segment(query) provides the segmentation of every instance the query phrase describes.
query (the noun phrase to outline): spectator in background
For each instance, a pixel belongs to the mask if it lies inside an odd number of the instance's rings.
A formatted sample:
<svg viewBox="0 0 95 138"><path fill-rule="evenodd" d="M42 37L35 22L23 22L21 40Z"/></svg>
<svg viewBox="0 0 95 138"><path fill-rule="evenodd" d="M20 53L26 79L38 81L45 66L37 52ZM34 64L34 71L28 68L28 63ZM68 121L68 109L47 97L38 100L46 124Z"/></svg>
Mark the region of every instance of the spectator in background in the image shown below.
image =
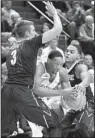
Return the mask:
<svg viewBox="0 0 95 138"><path fill-rule="evenodd" d="M75 39L76 33L78 36L78 30L80 25L82 25L85 21L85 11L84 11L82 7L81 9L81 5L79 1L74 1L72 5L72 9L69 10L66 15L66 18L71 22L68 27L69 32L71 36L71 39Z"/></svg>
<svg viewBox="0 0 95 138"><path fill-rule="evenodd" d="M51 29L52 27L52 25L48 23L44 23L43 26L42 31L43 33Z"/></svg>
<svg viewBox="0 0 95 138"><path fill-rule="evenodd" d="M79 28L79 39L82 49L84 53L85 54L89 53L89 54L93 55L94 58L94 46L95 48L94 43L94 24L93 17L89 15L87 16L86 17L85 23Z"/></svg>
<svg viewBox="0 0 95 138"><path fill-rule="evenodd" d="M86 15L85 23L84 24L80 26L79 30L79 34L81 41L93 41L94 39L94 24L93 17L89 15L87 17Z"/></svg>
<svg viewBox="0 0 95 138"><path fill-rule="evenodd" d="M42 33L44 33L52 28L52 25L51 24L46 22L45 24L44 22L42 29ZM46 46L50 45L49 44L49 42L44 45Z"/></svg>
<svg viewBox="0 0 95 138"><path fill-rule="evenodd" d="M11 14L12 24L12 28L14 28L14 26L23 18L19 16L21 15L20 14L16 12L14 12Z"/></svg>
<svg viewBox="0 0 95 138"><path fill-rule="evenodd" d="M92 55L88 54L87 53L84 57L84 65L85 63L88 67L88 71L90 74L92 79L91 80L90 86L93 93L93 97L94 95L94 64Z"/></svg>
<svg viewBox="0 0 95 138"><path fill-rule="evenodd" d="M52 25L46 22L45 22L42 27L42 33L44 33L52 28ZM40 59L40 58L42 51L44 47L40 47L42 48L39 48L38 52L38 56L37 57L39 61ZM45 43L45 47L46 47L50 44L49 43L50 42Z"/></svg>
<svg viewBox="0 0 95 138"><path fill-rule="evenodd" d="M3 5L4 3L4 5L1 10L4 16L4 17L8 23L10 27L11 25L12 27L12 22L11 15L16 12L15 10L11 9L12 5L12 2L10 1L4 1Z"/></svg>
<svg viewBox="0 0 95 138"><path fill-rule="evenodd" d="M66 0L67 1L64 1L68 10L72 10L70 9L72 8L70 2Z"/></svg>
<svg viewBox="0 0 95 138"><path fill-rule="evenodd" d="M89 54L85 54L84 58L84 62L88 67L88 69L94 69L94 65L92 55Z"/></svg>
<svg viewBox="0 0 95 138"><path fill-rule="evenodd" d="M86 11L86 16L91 15L94 19L94 1L91 1L91 8Z"/></svg>
<svg viewBox="0 0 95 138"><path fill-rule="evenodd" d="M42 50L41 59L42 62L47 62L47 60L48 56L51 51L56 50L60 52L62 54L63 58L63 64L65 61L65 59L63 51L59 48L58 47L58 37L55 38L49 42L49 46L48 46Z"/></svg>
<svg viewBox="0 0 95 138"><path fill-rule="evenodd" d="M1 10L1 32L11 32L12 30L5 18L4 15L4 14Z"/></svg>

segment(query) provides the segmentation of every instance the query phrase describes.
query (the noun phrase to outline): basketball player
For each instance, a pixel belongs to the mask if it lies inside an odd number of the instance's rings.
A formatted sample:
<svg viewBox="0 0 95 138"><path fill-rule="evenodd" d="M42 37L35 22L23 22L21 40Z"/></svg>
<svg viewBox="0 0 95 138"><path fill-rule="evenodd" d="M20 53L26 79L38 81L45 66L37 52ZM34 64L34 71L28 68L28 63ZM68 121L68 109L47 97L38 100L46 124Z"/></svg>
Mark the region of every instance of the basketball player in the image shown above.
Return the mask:
<svg viewBox="0 0 95 138"><path fill-rule="evenodd" d="M61 67L63 66L63 56L59 51L55 50L51 52L50 52L49 56L48 54L47 62L43 63L44 62L39 62L39 64L37 65L34 84L34 91L37 96L42 98L43 100L49 108L55 112L58 117L59 123L60 121L64 115L64 113L60 105L61 103L61 96L65 97L66 96L74 94L73 88L70 87L70 84L68 78L68 74L65 68ZM64 91L64 93L61 93L61 91ZM45 111L45 112L49 113L46 111ZM70 89L65 89L68 88Z"/></svg>
<svg viewBox="0 0 95 138"><path fill-rule="evenodd" d="M47 10L52 16L54 20L54 24L53 28L41 35L37 36L36 35L35 28L32 23L32 22L24 20L22 20L16 25L14 29L14 33L19 43L12 49L8 55L6 62L8 71L8 77L1 91L1 112L2 110L1 117L1 130L1 134L4 135L8 136L13 133L13 131L17 128L16 125L16 121L15 112L19 112L19 113L23 114L26 119L32 122L42 126L51 128L51 131L59 130L59 133L60 133L59 127L56 118L55 120L51 113L51 115L49 115L43 112L43 106L39 106L38 103L40 102L39 100L31 90L33 88L35 72L36 68L36 61L38 49L42 46L42 44L46 43L50 41L61 33L62 29L62 25L55 8L50 2L46 2L47 8L46 6ZM58 135L54 135L53 137L60 136L59 134Z"/></svg>
<svg viewBox="0 0 95 138"><path fill-rule="evenodd" d="M84 91L86 88L86 100L89 104L92 99L93 99L93 95L90 88L90 82L91 78L89 72L88 74L88 69L86 65L81 63L80 60L80 59L82 52L80 45L79 47L79 42L75 40L73 40L69 46L67 48L65 55L65 59L66 63L64 65L65 69L66 68L69 75L69 80L72 87L74 87L76 84L78 87L78 89ZM69 111L63 119L62 121L64 128L65 128L70 125L71 125L77 115L83 111L84 107L80 109L78 107L75 111L74 109ZM71 103L70 100L69 102ZM85 99L85 96L84 97ZM76 105L75 106L76 108Z"/></svg>

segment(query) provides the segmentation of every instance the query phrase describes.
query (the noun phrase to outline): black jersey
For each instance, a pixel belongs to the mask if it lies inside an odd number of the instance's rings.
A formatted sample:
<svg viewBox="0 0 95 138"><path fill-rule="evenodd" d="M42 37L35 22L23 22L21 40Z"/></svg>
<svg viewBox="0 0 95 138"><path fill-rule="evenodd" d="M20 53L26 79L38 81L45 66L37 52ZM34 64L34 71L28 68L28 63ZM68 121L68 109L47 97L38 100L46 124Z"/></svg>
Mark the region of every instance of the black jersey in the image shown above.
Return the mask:
<svg viewBox="0 0 95 138"><path fill-rule="evenodd" d="M79 64L81 63L77 63L71 68L72 69L68 71L69 80L72 87L73 87L78 84L82 82L81 79L76 77L76 68L78 64ZM86 89L86 95L87 101L89 101L93 99L93 94L89 85ZM65 64L62 66L66 68L66 64Z"/></svg>
<svg viewBox="0 0 95 138"><path fill-rule="evenodd" d="M36 37L31 40L26 40L22 42L21 42L15 47L10 51L6 61L8 70L8 80L7 78L6 83L22 84L27 85L33 86L33 83L36 67L37 54L38 50L42 45L42 35Z"/></svg>
<svg viewBox="0 0 95 138"><path fill-rule="evenodd" d="M74 68L70 68L72 69L68 71L68 76L71 86L73 87L81 82L81 79L77 78L75 73L76 71L76 67L78 63L77 63L72 67ZM66 68L66 64L62 65Z"/></svg>

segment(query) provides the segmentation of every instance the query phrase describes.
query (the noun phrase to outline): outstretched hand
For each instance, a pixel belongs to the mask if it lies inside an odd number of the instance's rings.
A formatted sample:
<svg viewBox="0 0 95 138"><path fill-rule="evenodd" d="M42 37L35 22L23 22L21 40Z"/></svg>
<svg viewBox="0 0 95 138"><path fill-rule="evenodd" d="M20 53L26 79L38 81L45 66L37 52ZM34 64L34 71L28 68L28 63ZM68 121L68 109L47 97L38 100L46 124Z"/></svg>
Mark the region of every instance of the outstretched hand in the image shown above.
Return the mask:
<svg viewBox="0 0 95 138"><path fill-rule="evenodd" d="M46 2L45 1L46 7L47 12L46 12L48 15L53 17L56 13L57 15L57 10L56 9L53 5L52 2L48 2L50 1Z"/></svg>

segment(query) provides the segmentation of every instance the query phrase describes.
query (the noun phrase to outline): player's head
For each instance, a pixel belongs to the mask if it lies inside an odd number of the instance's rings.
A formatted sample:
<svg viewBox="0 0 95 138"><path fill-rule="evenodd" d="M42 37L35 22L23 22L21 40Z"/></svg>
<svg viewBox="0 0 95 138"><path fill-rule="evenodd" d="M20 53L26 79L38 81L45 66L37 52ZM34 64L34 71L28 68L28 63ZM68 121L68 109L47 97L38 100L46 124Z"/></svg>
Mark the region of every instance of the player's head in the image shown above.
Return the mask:
<svg viewBox="0 0 95 138"><path fill-rule="evenodd" d="M77 40L73 40L69 46L67 48L65 54L65 61L67 62L71 62L72 63L76 61L77 60L79 60L82 54L82 50L80 46L78 41Z"/></svg>
<svg viewBox="0 0 95 138"><path fill-rule="evenodd" d="M47 62L49 63L51 68L52 68L54 72L57 72L60 68L61 67L63 66L63 57L61 53L59 51L55 50L49 53L51 54L48 55L48 59Z"/></svg>
<svg viewBox="0 0 95 138"><path fill-rule="evenodd" d="M36 34L35 29L33 22L26 20L20 20L16 25L14 28L13 33L13 35L14 33L16 37L19 38L30 38L28 39L35 37Z"/></svg>

